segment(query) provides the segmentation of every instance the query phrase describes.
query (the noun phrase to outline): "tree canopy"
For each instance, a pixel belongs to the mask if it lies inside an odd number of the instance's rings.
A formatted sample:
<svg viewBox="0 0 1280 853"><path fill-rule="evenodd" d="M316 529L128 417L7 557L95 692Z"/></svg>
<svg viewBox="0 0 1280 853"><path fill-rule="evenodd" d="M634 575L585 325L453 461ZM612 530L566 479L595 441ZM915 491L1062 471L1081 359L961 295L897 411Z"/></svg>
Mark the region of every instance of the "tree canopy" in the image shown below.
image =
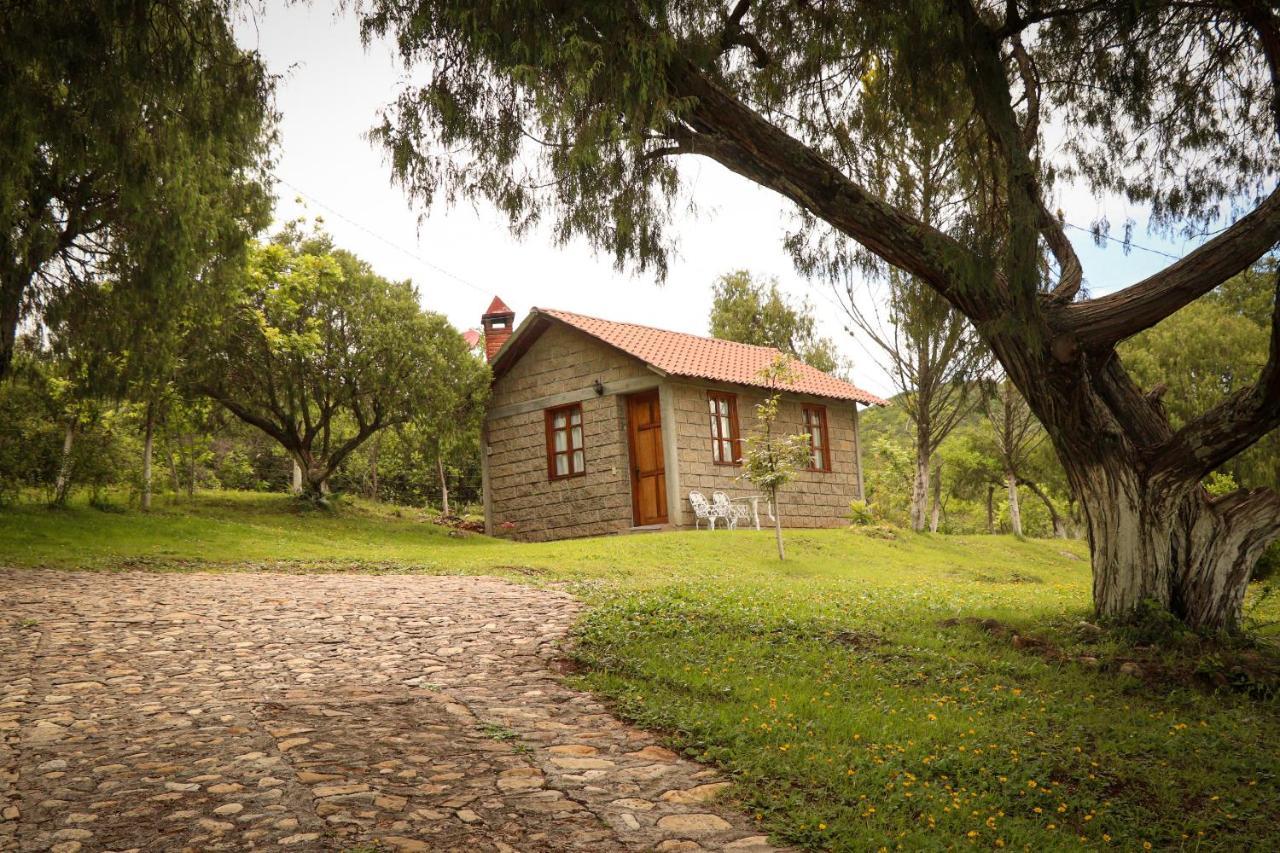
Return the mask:
<svg viewBox="0 0 1280 853"><path fill-rule="evenodd" d="M0 377L8 370L19 323L39 320L49 303L108 281L138 308L135 317L160 317L208 282L209 265L239 256L249 236L268 223L266 158L274 137L273 82L257 55L235 45L224 0L178 0L161 4L144 0L35 0L0 4L0 222Z"/></svg>
<svg viewBox="0 0 1280 853"><path fill-rule="evenodd" d="M818 334L812 307L806 300L793 305L781 291L776 280L758 281L747 270L739 270L719 276L713 286L713 304L710 316L710 331L714 337L777 349L827 373L837 373L842 371L841 359L832 340Z"/></svg>
<svg viewBox="0 0 1280 853"><path fill-rule="evenodd" d="M317 498L327 492L329 480L345 458L380 430L410 422L424 410L455 413L482 403L487 383L487 366L478 360L442 315L421 310L416 291L409 282L389 282L349 252L334 248L327 235L306 235L294 224L272 242L251 248L236 306L201 335L201 352L192 364L192 386L279 443L302 469L305 493Z"/></svg>

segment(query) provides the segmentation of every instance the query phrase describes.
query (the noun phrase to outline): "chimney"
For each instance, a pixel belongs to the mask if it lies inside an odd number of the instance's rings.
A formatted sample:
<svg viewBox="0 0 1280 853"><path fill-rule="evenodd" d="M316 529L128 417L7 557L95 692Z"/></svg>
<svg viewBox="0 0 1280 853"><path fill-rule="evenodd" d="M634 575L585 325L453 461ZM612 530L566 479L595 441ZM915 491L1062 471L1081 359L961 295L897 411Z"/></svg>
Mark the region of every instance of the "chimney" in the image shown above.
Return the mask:
<svg viewBox="0 0 1280 853"><path fill-rule="evenodd" d="M495 296L488 309L482 316L481 320L484 333L486 357L490 362L513 332L515 314L499 297Z"/></svg>

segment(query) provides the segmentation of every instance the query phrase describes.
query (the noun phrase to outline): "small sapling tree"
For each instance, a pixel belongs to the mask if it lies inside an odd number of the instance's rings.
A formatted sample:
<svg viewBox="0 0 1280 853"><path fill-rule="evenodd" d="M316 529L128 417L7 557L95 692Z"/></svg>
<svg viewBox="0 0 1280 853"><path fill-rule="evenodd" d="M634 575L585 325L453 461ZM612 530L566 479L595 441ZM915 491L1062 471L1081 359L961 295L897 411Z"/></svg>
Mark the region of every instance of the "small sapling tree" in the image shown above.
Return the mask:
<svg viewBox="0 0 1280 853"><path fill-rule="evenodd" d="M762 491L772 505L779 560L786 559L781 527L781 513L777 497L783 486L792 479L796 471L808 463L811 451L808 434L775 434L780 398L779 386L793 378L793 372L789 359L781 353L760 375L768 384L770 392L756 408L756 425L745 441L742 478L750 482Z"/></svg>

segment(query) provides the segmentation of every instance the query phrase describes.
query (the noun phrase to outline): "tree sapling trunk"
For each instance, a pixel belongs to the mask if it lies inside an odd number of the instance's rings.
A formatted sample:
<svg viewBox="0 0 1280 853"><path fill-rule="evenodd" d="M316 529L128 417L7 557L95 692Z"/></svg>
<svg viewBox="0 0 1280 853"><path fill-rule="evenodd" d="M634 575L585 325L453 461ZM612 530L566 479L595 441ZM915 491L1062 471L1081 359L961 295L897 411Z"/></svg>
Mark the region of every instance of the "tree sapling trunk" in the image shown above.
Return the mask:
<svg viewBox="0 0 1280 853"><path fill-rule="evenodd" d="M447 480L446 471L443 461L442 455L437 453L437 470L440 484L442 513L445 516L450 515L450 511L449 494Z"/></svg>
<svg viewBox="0 0 1280 853"><path fill-rule="evenodd" d="M937 533L940 524L941 504L941 487L942 483L941 470L941 462L934 467L932 475L932 491L930 521L929 527L931 533Z"/></svg>
<svg viewBox="0 0 1280 853"><path fill-rule="evenodd" d="M144 434L141 506L144 511L150 511L152 503L152 473L154 426L154 405L149 401L145 411Z"/></svg>
<svg viewBox="0 0 1280 853"><path fill-rule="evenodd" d="M1007 472L1006 480L1011 531L1014 536L1021 538L1023 533L1016 476L1011 472Z"/></svg>
<svg viewBox="0 0 1280 853"><path fill-rule="evenodd" d="M773 506L774 514L774 523L775 535L779 559L781 561L785 561L785 553L780 514L780 509L777 504L776 495L770 495L770 500Z"/></svg>
<svg viewBox="0 0 1280 853"><path fill-rule="evenodd" d="M76 429L76 421L72 419L67 422L64 433L64 439L60 461L59 472L56 479L53 499L52 503L56 506L65 506L71 488L73 468L73 452Z"/></svg>

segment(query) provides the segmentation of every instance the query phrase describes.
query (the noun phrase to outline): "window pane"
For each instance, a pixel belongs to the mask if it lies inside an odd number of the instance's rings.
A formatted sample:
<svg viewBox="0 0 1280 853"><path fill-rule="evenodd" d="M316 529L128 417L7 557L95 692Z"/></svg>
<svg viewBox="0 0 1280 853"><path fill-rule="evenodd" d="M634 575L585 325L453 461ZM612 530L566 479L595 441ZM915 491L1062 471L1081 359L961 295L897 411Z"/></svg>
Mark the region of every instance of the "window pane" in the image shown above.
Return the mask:
<svg viewBox="0 0 1280 853"><path fill-rule="evenodd" d="M562 429L557 429L554 433L554 448L557 453L564 452L568 450L566 439L567 439L567 432Z"/></svg>
<svg viewBox="0 0 1280 853"><path fill-rule="evenodd" d="M811 431L812 441L815 447L821 447L824 443L824 438L822 434L822 429L820 423L816 423L812 426Z"/></svg>
<svg viewBox="0 0 1280 853"><path fill-rule="evenodd" d="M566 417L565 412L561 411L555 413L553 417L553 428L559 430L564 429L566 425Z"/></svg>
<svg viewBox="0 0 1280 853"><path fill-rule="evenodd" d="M718 440L713 440L713 461L718 462L725 461L722 456L722 443Z"/></svg>
<svg viewBox="0 0 1280 853"><path fill-rule="evenodd" d="M568 458L567 454L557 454L555 457L555 468L557 476L564 476L568 474Z"/></svg>
<svg viewBox="0 0 1280 853"><path fill-rule="evenodd" d="M822 455L820 451L817 447L814 447L811 456L811 464L813 468L821 470L823 468L822 459Z"/></svg>
<svg viewBox="0 0 1280 853"><path fill-rule="evenodd" d="M582 431L581 426L574 426L571 431L572 435L572 446L575 448L583 448Z"/></svg>
<svg viewBox="0 0 1280 853"><path fill-rule="evenodd" d="M719 420L713 412L710 418L710 428L713 441L720 437L719 428Z"/></svg>
<svg viewBox="0 0 1280 853"><path fill-rule="evenodd" d="M576 450L573 455L573 470L575 473L579 473L585 470L584 452L581 450Z"/></svg>
<svg viewBox="0 0 1280 853"><path fill-rule="evenodd" d="M578 407L570 411L570 421L574 426L581 424L582 413Z"/></svg>

